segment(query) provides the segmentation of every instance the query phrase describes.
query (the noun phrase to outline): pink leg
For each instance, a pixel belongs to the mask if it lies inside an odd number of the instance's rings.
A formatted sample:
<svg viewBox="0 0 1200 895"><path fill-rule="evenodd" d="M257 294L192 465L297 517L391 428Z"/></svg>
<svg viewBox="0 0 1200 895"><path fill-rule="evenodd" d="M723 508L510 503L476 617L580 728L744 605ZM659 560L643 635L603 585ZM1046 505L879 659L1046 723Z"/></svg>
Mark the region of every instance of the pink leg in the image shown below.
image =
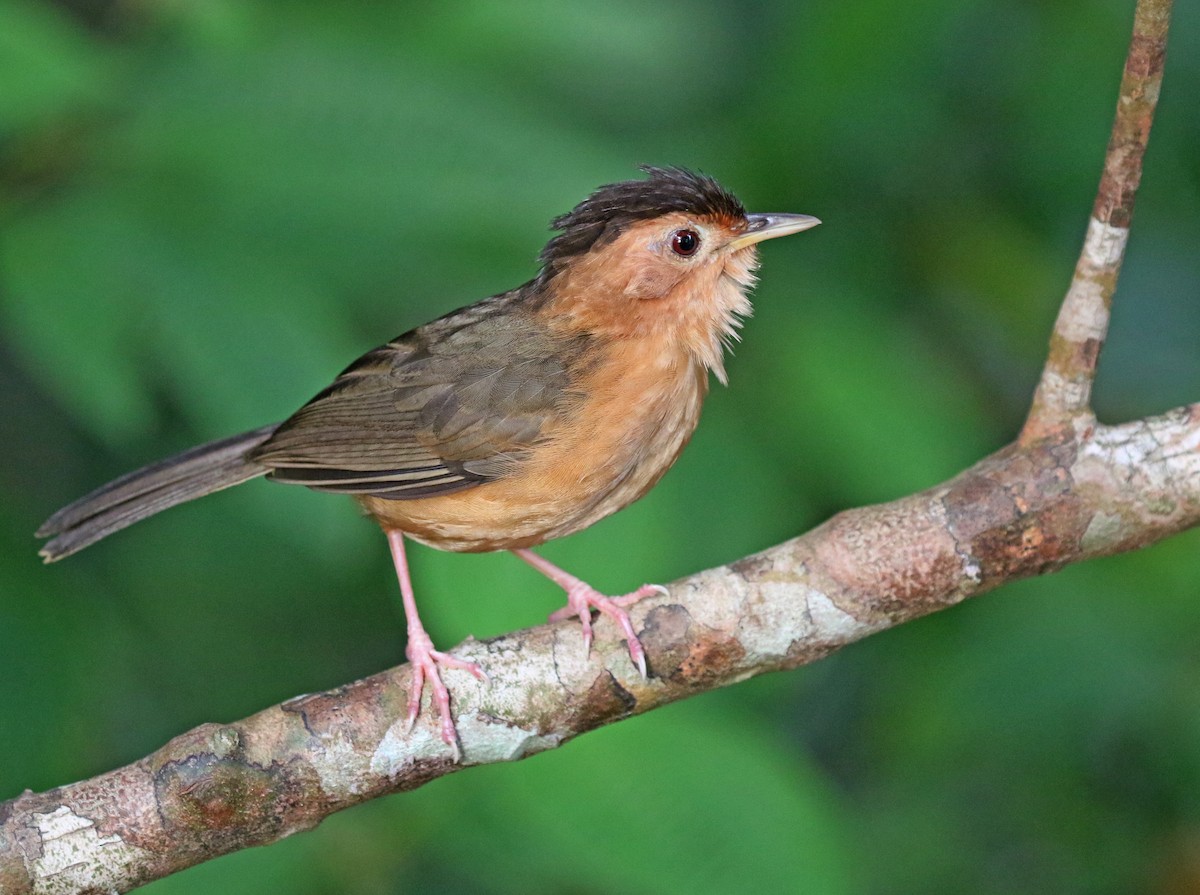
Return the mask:
<svg viewBox="0 0 1200 895"><path fill-rule="evenodd" d="M456 730L451 712L449 693L440 676L437 665L469 671L480 680L487 680L486 674L479 665L436 650L422 624L418 614L406 559L402 531L385 529L399 581L407 625L406 656L412 665L412 677L408 699L407 726L411 730L419 713L424 684L427 677L433 692L433 703L439 712L442 739L452 748L456 762L462 759Z"/></svg>
<svg viewBox="0 0 1200 895"><path fill-rule="evenodd" d="M589 654L593 638L591 609L594 608L614 619L624 633L630 656L644 679L647 674L645 655L628 613L624 608L645 597L655 594L667 595L667 589L659 585L644 584L634 592L618 597L608 597L601 594L589 585L528 549L518 549L511 552L563 588L567 594L567 606L550 615L550 621L557 621L577 614L582 624L585 646Z"/></svg>

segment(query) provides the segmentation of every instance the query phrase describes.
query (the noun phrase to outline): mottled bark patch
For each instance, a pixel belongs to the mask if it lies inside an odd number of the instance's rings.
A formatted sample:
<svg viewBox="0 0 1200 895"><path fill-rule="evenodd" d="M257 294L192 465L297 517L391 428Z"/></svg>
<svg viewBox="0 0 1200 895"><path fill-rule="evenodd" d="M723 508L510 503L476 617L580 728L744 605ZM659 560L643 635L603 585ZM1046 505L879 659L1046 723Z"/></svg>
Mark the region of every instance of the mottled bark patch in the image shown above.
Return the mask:
<svg viewBox="0 0 1200 895"><path fill-rule="evenodd" d="M815 644L808 640L795 640L790 643L780 667L788 669L817 662L841 649L842 644L834 643L823 643Z"/></svg>
<svg viewBox="0 0 1200 895"><path fill-rule="evenodd" d="M980 569L979 584L984 587L1007 580L1054 570L1078 555L1087 525L1083 499L1072 492L1073 481L1069 471L1077 456L1077 445L1071 441L1047 440L1020 453L1006 449L954 480L943 499L948 527L962 551Z"/></svg>
<svg viewBox="0 0 1200 895"><path fill-rule="evenodd" d="M701 626L694 626L702 633L691 641L689 652L679 667L676 679L692 689L703 690L716 686L728 678L732 670L741 665L747 651L737 639Z"/></svg>
<svg viewBox="0 0 1200 895"><path fill-rule="evenodd" d="M771 557L761 553L749 556L730 564L729 568L736 574L751 582L755 581L773 569L774 563Z"/></svg>
<svg viewBox="0 0 1200 895"><path fill-rule="evenodd" d="M644 628L639 637L647 653L648 673L650 677L673 679L688 654L688 640L693 621L686 608L678 604L654 607L647 615Z"/></svg>
<svg viewBox="0 0 1200 895"><path fill-rule="evenodd" d="M194 834L209 847L220 849L228 836L243 836L247 830L255 830L257 840L270 840L278 830L278 802L287 784L268 769L254 766L238 759L218 758L210 754L202 753L165 765L155 776L155 789L160 813L168 830L181 827Z"/></svg>
<svg viewBox="0 0 1200 895"><path fill-rule="evenodd" d="M733 668L740 664L747 654L745 648L735 637L696 622L682 605L674 605L657 607L649 613L641 639L651 659L653 676L693 689L710 686L727 678Z"/></svg>
<svg viewBox="0 0 1200 895"><path fill-rule="evenodd" d="M327 811L313 795L321 793L314 773L300 763L295 769L283 764L260 764L247 759L240 732L233 726L204 725L174 740L158 754L151 770L158 813L168 835L192 837L204 851L223 852L235 842L258 844L273 841L286 833L315 826Z"/></svg>
<svg viewBox="0 0 1200 895"><path fill-rule="evenodd" d="M352 742L373 743L381 734L381 720L395 717L402 709L398 702L406 695L406 689L388 683L384 675L375 675L352 685L327 692L302 696L281 704L283 712L297 715L308 733L320 740L326 740L334 736L350 736Z"/></svg>
<svg viewBox="0 0 1200 895"><path fill-rule="evenodd" d="M423 760L417 760L406 766L404 773L394 779L388 787L380 789L379 792L407 792L418 788L424 784L454 771L461 770L463 765L449 756Z"/></svg>
<svg viewBox="0 0 1200 895"><path fill-rule="evenodd" d="M627 716L633 713L637 705L636 698L618 682L614 676L606 670L598 676L575 707L570 723L573 730L581 731L591 729Z"/></svg>
<svg viewBox="0 0 1200 895"><path fill-rule="evenodd" d="M26 895L33 892L33 883L29 876L21 870L19 862L0 861L0 892L9 893L13 895ZM4 843L0 842L0 855L2 855Z"/></svg>
<svg viewBox="0 0 1200 895"><path fill-rule="evenodd" d="M880 617L911 617L914 605L929 604L930 610L945 602L946 595L956 592L962 577L962 563L953 540L947 532L940 504L928 492L888 504L841 513L823 526L814 550L822 574L837 583L840 592L828 594L841 609L863 620Z"/></svg>

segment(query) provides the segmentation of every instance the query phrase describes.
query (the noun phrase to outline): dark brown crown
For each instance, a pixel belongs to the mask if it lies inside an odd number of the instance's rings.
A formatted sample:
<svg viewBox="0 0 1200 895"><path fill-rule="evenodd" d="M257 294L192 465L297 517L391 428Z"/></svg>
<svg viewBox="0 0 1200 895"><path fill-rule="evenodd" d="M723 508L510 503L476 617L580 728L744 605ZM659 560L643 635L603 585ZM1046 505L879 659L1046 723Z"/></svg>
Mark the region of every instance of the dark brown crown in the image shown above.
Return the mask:
<svg viewBox="0 0 1200 895"><path fill-rule="evenodd" d="M711 177L677 167L640 166L649 178L615 183L600 187L571 211L554 219L551 226L560 232L547 243L540 256L544 275L550 275L565 261L612 240L632 223L672 212L681 212L693 215L743 219L746 213L740 201Z"/></svg>

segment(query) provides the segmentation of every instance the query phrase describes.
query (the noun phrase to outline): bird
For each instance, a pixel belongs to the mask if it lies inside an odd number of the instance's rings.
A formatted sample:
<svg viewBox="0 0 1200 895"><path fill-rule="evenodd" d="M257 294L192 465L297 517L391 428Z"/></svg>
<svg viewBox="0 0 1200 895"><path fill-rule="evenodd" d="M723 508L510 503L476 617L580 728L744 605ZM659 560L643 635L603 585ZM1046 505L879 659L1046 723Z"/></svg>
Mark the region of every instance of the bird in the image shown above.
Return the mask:
<svg viewBox="0 0 1200 895"><path fill-rule="evenodd" d="M812 228L821 222L811 215L747 213L737 197L711 177L682 167L641 166L645 177L603 185L550 224L554 234L540 252L538 274L523 285L446 314L365 353L286 420L199 446L122 476L54 513L38 530L44 562L55 562L163 509L257 478L353 496L385 533L400 585L407 626L406 656L412 667L406 721L411 732L428 682L442 739L461 760L458 735L440 668L458 668L486 681L483 667L435 649L417 611L406 554L405 539L444 550L463 552L510 551L567 591L567 604L550 618L579 617L587 653L593 638L592 611L611 618L622 631L631 661L645 679L647 659L626 608L665 588L648 584L622 596L608 597L531 550L537 545L580 531L645 495L678 458L698 423L710 376L726 384L724 355L751 309L748 293L756 280L758 243Z"/></svg>

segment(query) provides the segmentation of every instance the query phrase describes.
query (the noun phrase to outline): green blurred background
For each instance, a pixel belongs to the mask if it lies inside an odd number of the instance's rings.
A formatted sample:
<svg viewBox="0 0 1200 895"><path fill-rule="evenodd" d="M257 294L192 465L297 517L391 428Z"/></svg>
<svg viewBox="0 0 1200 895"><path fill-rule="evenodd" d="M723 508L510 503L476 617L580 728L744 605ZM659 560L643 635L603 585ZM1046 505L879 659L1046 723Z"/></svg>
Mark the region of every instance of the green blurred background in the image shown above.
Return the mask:
<svg viewBox="0 0 1200 895"><path fill-rule="evenodd" d="M755 315L689 451L647 500L544 553L610 592L723 563L801 532L845 507L893 498L941 481L1013 437L1023 417L1093 198L1133 13L1130 0L800 3L471 2L442 4L244 0L0 2L0 798L47 788L128 763L201 721L232 720L296 694L337 685L400 661L403 622L384 540L348 500L257 482L160 516L51 569L38 564L32 530L56 507L114 476L169 452L284 417L360 352L440 313L529 279L550 218L641 162L690 165L722 178L754 210L816 213L825 227L766 247ZM606 729L526 763L473 770L333 817L314 833L212 862L147 888L154 893L570 892L1073 893L1200 891L1200 531L1137 554L1085 564L877 636L807 669L754 681ZM1102 420L1120 421L1200 399L1200 7L1182 2L1097 399ZM441 645L535 624L562 601L556 590L510 556L454 556L417 548L411 557L426 622Z"/></svg>

